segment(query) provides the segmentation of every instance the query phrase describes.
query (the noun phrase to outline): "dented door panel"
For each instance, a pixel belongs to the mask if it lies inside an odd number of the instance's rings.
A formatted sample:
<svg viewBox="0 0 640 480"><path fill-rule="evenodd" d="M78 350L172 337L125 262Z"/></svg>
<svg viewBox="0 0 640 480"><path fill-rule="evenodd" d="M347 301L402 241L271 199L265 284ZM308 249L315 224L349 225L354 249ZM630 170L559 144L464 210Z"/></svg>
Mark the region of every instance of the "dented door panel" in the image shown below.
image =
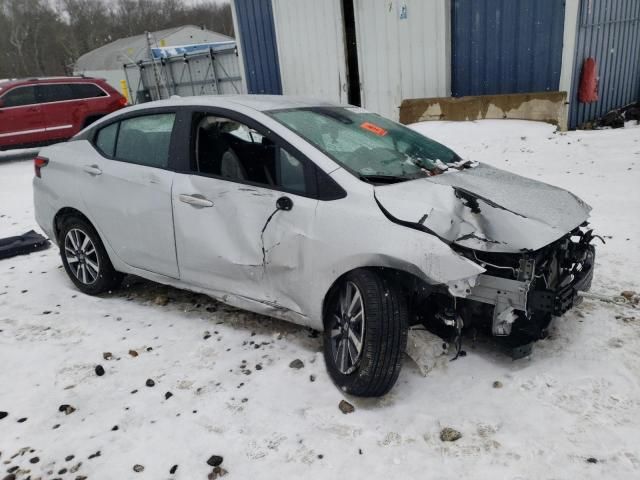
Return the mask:
<svg viewBox="0 0 640 480"><path fill-rule="evenodd" d="M204 176L177 174L173 190L173 196L176 245L181 276L181 281L261 302L272 307L302 313L300 304L302 295L297 287L312 270L312 257L309 253L309 240L313 227L317 200L256 186ZM290 211L277 210L276 201L283 196L289 197L294 204ZM212 205L207 207L181 201L181 194L210 201Z"/></svg>

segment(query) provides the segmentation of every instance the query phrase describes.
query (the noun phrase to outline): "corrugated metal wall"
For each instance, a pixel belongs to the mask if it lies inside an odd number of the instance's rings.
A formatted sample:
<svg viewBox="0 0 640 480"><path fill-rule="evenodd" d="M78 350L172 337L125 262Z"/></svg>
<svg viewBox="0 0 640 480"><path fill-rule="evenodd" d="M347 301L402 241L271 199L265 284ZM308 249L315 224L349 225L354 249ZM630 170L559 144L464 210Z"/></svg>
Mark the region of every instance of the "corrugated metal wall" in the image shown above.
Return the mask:
<svg viewBox="0 0 640 480"><path fill-rule="evenodd" d="M586 122L599 118L610 110L640 100L640 0L582 0L580 9L573 79L572 98L570 102L570 110L569 127L574 128ZM587 57L593 57L596 61L599 74L598 101L590 104L579 103L577 99L582 65Z"/></svg>
<svg viewBox="0 0 640 480"><path fill-rule="evenodd" d="M354 0L362 103L365 108L395 119L399 118L399 107L402 99L445 96L449 96L449 73L450 51L448 37L449 14L447 0L409 0L401 1L379 0Z"/></svg>
<svg viewBox="0 0 640 480"><path fill-rule="evenodd" d="M341 0L273 0L273 5L283 93L287 95L297 95L310 96L329 101L346 103L346 71L344 33Z"/></svg>
<svg viewBox="0 0 640 480"><path fill-rule="evenodd" d="M564 0L452 0L452 95L456 96L547 91L558 91L562 59L562 47L564 23Z"/></svg>
<svg viewBox="0 0 640 480"><path fill-rule="evenodd" d="M238 30L235 35L240 39L245 69L246 82L248 93L261 94L282 94L282 89L274 23L271 0L234 0Z"/></svg>

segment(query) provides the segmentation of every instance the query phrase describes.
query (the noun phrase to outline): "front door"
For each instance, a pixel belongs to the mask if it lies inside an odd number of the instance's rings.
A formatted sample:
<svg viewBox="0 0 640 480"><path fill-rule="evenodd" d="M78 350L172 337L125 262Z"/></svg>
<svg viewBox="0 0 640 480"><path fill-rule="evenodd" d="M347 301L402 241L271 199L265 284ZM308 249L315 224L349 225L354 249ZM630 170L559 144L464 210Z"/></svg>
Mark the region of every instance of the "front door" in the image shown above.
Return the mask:
<svg viewBox="0 0 640 480"><path fill-rule="evenodd" d="M173 197L176 244L181 280L219 292L265 303L274 307L302 313L304 301L296 286L312 275L311 241L317 202L310 194L313 168L307 161L256 129L229 118L216 117L210 114L195 114L194 119L191 173L177 174L173 188Z"/></svg>
<svg viewBox="0 0 640 480"><path fill-rule="evenodd" d="M173 232L173 217L171 201L171 189L175 173L168 170L171 140L175 119L175 113L163 113L133 117L106 126L98 131L93 145L86 141L86 150L78 165L84 178L82 195L92 221L121 260L133 267L175 278L179 278Z"/></svg>
<svg viewBox="0 0 640 480"><path fill-rule="evenodd" d="M0 108L0 147L13 147L34 144L45 140L45 132L44 121L41 114L41 109L37 101L34 86L22 86L11 89L1 97L2 101Z"/></svg>

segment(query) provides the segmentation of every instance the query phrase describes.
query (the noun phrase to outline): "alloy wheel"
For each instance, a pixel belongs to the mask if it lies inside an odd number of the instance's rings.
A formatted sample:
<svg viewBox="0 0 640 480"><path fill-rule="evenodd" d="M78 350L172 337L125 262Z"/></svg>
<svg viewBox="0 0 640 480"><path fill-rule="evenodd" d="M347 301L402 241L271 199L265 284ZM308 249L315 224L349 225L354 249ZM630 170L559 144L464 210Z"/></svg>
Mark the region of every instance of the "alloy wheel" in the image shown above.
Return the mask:
<svg viewBox="0 0 640 480"><path fill-rule="evenodd" d="M84 284L89 285L93 284L98 278L100 271L100 263L97 250L93 242L87 233L77 228L73 228L66 233L64 244L65 257L69 268L77 279Z"/></svg>
<svg viewBox="0 0 640 480"><path fill-rule="evenodd" d="M365 327L365 314L363 298L359 289L353 282L347 280L341 288L336 306L331 318L331 350L336 368L343 374L350 374L356 369L361 359L364 341Z"/></svg>

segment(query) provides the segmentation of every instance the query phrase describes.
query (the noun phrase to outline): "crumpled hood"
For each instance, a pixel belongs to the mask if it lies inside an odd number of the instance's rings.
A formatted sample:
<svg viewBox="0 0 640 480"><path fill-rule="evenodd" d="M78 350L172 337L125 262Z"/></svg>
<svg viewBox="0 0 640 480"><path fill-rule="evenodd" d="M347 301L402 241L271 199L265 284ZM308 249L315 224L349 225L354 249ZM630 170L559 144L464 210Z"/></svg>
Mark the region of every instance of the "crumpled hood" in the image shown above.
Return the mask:
<svg viewBox="0 0 640 480"><path fill-rule="evenodd" d="M387 214L397 220L413 224L440 237L447 242L477 250L496 252L518 252L526 250L536 250L558 239L574 229L587 219L591 208L583 201L568 191L480 163L477 167L460 170L451 170L436 176L388 185L375 186L375 197Z"/></svg>

